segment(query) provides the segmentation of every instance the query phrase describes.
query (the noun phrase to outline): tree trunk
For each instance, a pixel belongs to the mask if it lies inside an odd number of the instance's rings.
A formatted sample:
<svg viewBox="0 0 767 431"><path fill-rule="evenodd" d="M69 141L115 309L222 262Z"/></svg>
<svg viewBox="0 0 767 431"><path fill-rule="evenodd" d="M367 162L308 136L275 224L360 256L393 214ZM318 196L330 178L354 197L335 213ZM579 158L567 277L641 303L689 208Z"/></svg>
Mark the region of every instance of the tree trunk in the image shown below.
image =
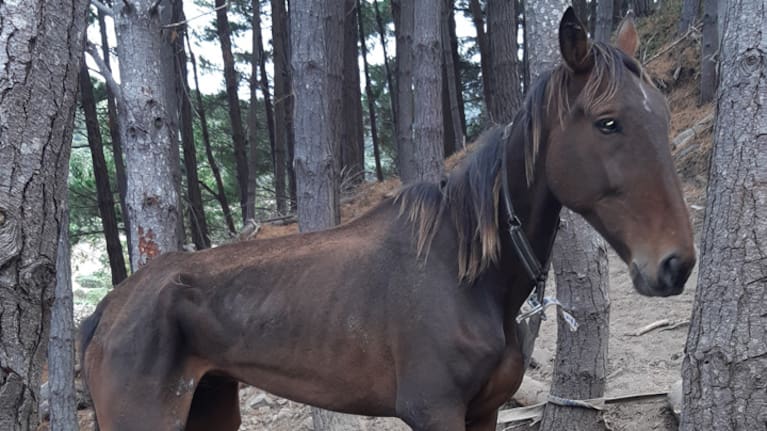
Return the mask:
<svg viewBox="0 0 767 431"><path fill-rule="evenodd" d="M444 153L443 143L443 125L441 96L442 92L442 59L440 22L441 10L444 5L444 0L421 0L415 4L414 13L413 56L413 91L414 105L413 128L413 141L416 166L415 177L408 180L439 182L442 178Z"/></svg>
<svg viewBox="0 0 767 431"><path fill-rule="evenodd" d="M589 9L586 0L573 0L572 5L577 16L584 22L588 22L589 14Z"/></svg>
<svg viewBox="0 0 767 431"><path fill-rule="evenodd" d="M116 286L127 277L126 267L120 239L109 176L104 155L101 134L92 84L84 58L80 66L79 82L82 108L83 109L88 140L92 160L98 207L105 239L106 247L111 273L112 286Z"/></svg>
<svg viewBox="0 0 767 431"><path fill-rule="evenodd" d="M49 408L50 412L49 426L51 430L58 430L77 431L79 427L77 415L77 408L75 384L75 355L73 305L71 275L70 244L68 232L69 216L65 196L61 215L59 236L57 248L56 267L56 282L51 317L51 322L47 361L48 365Z"/></svg>
<svg viewBox="0 0 767 431"><path fill-rule="evenodd" d="M364 180L364 134L362 122L361 88L360 79L358 42L358 10L356 6L356 0L344 0L343 43L343 81L342 106L343 118L340 145L340 171L346 180L356 184Z"/></svg>
<svg viewBox="0 0 767 431"><path fill-rule="evenodd" d="M359 29L359 35L361 51L363 61L365 80L365 87L369 118L370 123L371 139L373 148L375 165L376 178L379 182L383 181L383 174L381 164L377 128L377 124L375 106L375 96L370 82L369 69L367 58L367 48L364 29L363 19L358 19ZM361 11L361 5L360 0L357 0L357 9ZM377 4L373 4L376 9L376 14L378 14L377 8Z"/></svg>
<svg viewBox="0 0 767 431"><path fill-rule="evenodd" d="M247 211L248 174L247 149L238 94L239 82L236 69L235 69L230 37L231 31L227 14L227 0L215 0L216 12L216 30L221 47L224 69L224 74L232 137L240 202L241 215L244 222Z"/></svg>
<svg viewBox="0 0 767 431"><path fill-rule="evenodd" d="M128 255L129 261L133 259L132 250L131 238L128 234L130 231L130 221L127 215L128 213L126 199L127 180L126 178L123 147L118 122L118 115L115 101L115 97L110 86L106 86L107 103L108 111L108 123L109 127L115 166L116 186L120 199L121 217L126 237ZM107 30L104 13L99 10L98 17L102 52L102 56L107 69L111 74L110 57L110 49L107 34Z"/></svg>
<svg viewBox="0 0 767 431"><path fill-rule="evenodd" d="M248 142L249 148L248 161L247 196L245 210L243 216L244 220L255 220L256 195L257 183L257 154L258 132L258 111L257 107L258 103L258 89L260 82L258 77L261 60L263 54L261 45L260 24L260 0L253 0L251 4L253 8L251 19L251 31L252 53L250 60L249 95L248 122Z"/></svg>
<svg viewBox="0 0 767 431"><path fill-rule="evenodd" d="M716 74L717 64L717 59L719 55L719 42L717 18L718 10L717 0L703 0L703 23L702 27L701 62L700 94L699 101L702 104L710 102L714 97L716 89L717 78Z"/></svg>
<svg viewBox="0 0 767 431"><path fill-rule="evenodd" d="M444 4L442 13L441 26L441 36L443 67L443 73L446 104L443 105L448 109L443 113L443 117L447 120L445 125L451 127L445 127L445 135L453 138L445 141L444 157L447 157L462 148L465 140L465 120L462 114L462 101L460 95L461 89L459 72L456 55L458 46L454 47L453 42L457 45L457 40L455 36L455 21L452 0L442 0Z"/></svg>
<svg viewBox="0 0 767 431"><path fill-rule="evenodd" d="M260 85L264 102L267 128L273 164L276 173L276 168L274 156L275 148L274 114L269 87L269 80L266 69L266 57L263 46L261 23L260 0L252 0L253 12L252 22L253 30L253 36L254 52L258 57L258 62L260 74ZM255 172L248 171L253 178L249 181L249 185L256 187ZM255 146L251 144L251 158L255 159ZM250 121L256 122L255 111L255 106L250 106L254 113ZM256 142L255 135L250 142ZM252 161L250 166L256 166ZM256 99L252 94L252 100Z"/></svg>
<svg viewBox="0 0 767 431"><path fill-rule="evenodd" d="M211 246L199 182L197 157L194 136L190 89L188 83L187 57L184 44L184 35L179 35L173 42L177 74L175 78L180 105L180 133L182 144L184 165L187 184L187 192L189 223L192 241L198 251ZM173 4L174 10L173 22L181 22L186 21L181 0L175 0ZM184 26L176 30L180 34L185 34L188 29Z"/></svg>
<svg viewBox="0 0 767 431"><path fill-rule="evenodd" d="M476 31L477 44L479 48L484 101L488 113L492 103L492 70L490 49L487 35L484 28L484 22L482 9L479 0L470 0L469 6Z"/></svg>
<svg viewBox="0 0 767 431"><path fill-rule="evenodd" d="M137 0L129 3L116 1L114 15L120 65L121 90L122 102L118 102L119 122L126 161L128 217L131 221L131 244L133 248L131 267L135 271L157 255L179 249L182 238L180 230L178 155L174 125L177 115L169 104L170 84L167 79L173 67L171 44L164 36L163 27L171 17L161 14L168 4L159 5L156 0Z"/></svg>
<svg viewBox="0 0 767 431"><path fill-rule="evenodd" d="M55 279L59 233L67 228L65 221L67 177L80 63L82 56L86 22L87 1L46 0L0 3L0 65L0 167L0 338L0 430L33 430L37 428L41 373L46 356Z"/></svg>
<svg viewBox="0 0 767 431"><path fill-rule="evenodd" d="M288 171L288 148L289 136L292 125L290 120L292 115L292 109L290 101L292 97L292 93L290 81L290 66L289 61L287 17L285 7L285 0L271 0L272 20L273 57L274 65L274 90L275 94L274 111L274 124L275 136L273 153L274 167L274 181L277 209L279 213L284 214L290 210L289 200L290 192L286 184Z"/></svg>
<svg viewBox="0 0 767 431"><path fill-rule="evenodd" d="M521 105L520 71L517 54L518 50L517 39L517 16L515 4L515 0L489 0L487 4L488 34L491 65L491 91L489 111L492 122L504 125L512 121L513 117Z"/></svg>
<svg viewBox="0 0 767 431"><path fill-rule="evenodd" d="M373 4L377 28L381 45L384 58L384 65L391 109L391 116L393 125L393 129L396 133L397 129L397 93L396 88L393 82L393 75L391 71L387 50L387 38L384 23L379 9L377 0L373 0Z"/></svg>
<svg viewBox="0 0 767 431"><path fill-rule="evenodd" d="M219 201L230 236L237 234L233 218L225 192L224 187L219 168L212 151L206 114L199 86L199 82L195 56L192 51L188 36L189 35L185 35L186 43L193 70L193 74L195 85L195 90L197 105L196 110L200 120L203 142L205 149L207 161L214 177L216 184L216 191L214 195Z"/></svg>
<svg viewBox="0 0 767 431"><path fill-rule="evenodd" d="M412 1L393 0L391 2L396 34L397 86L396 96L397 104L396 134L397 138L397 162L400 178L403 184L418 180L417 159L413 137L414 96L413 91L413 63L414 5Z"/></svg>
<svg viewBox="0 0 767 431"><path fill-rule="evenodd" d="M684 402L680 430L763 430L767 425L767 317L765 302L767 286L767 224L764 220L764 209L767 205L767 135L764 128L767 123L767 76L764 69L767 40L764 36L767 19L764 2L733 0L727 4L721 54L721 69L717 105L717 114L707 193L706 213L703 227L698 283L682 369Z"/></svg>
<svg viewBox="0 0 767 431"><path fill-rule="evenodd" d="M594 34L594 40L607 43L609 42L611 37L614 14L614 2L609 0L605 1L598 1L596 5L596 22Z"/></svg>
<svg viewBox="0 0 767 431"><path fill-rule="evenodd" d="M683 0L678 31L680 35L683 34L688 30L690 26L694 26L697 19L698 14L700 7L700 0Z"/></svg>

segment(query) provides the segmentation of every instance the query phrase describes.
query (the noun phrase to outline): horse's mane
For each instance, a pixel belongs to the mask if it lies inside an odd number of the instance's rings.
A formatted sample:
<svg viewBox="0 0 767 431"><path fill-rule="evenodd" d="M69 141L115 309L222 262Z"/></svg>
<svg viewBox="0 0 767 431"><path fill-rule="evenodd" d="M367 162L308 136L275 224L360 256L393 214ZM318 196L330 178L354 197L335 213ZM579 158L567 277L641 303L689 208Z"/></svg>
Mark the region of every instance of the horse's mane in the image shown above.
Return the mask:
<svg viewBox="0 0 767 431"><path fill-rule="evenodd" d="M458 275L460 280L471 283L489 266L498 262L500 252L499 215L502 163L511 138L524 140L525 170L528 186L532 183L540 143L547 133L545 126L548 112L557 112L559 121L563 123L571 108L567 93L573 73L564 65L560 65L551 71L544 73L529 90L521 109L515 115L513 121L504 127L496 126L484 133L475 144L477 149L462 162L449 176L442 186L424 182L402 187L394 200L400 204L400 216L405 215L412 224L416 240L417 254L425 259L428 255L432 241L439 227L439 222L444 214L450 219L458 235ZM575 102L587 112L611 100L617 93L625 69L651 84L638 62L615 48L602 43L595 43L590 47L595 62L588 81Z"/></svg>

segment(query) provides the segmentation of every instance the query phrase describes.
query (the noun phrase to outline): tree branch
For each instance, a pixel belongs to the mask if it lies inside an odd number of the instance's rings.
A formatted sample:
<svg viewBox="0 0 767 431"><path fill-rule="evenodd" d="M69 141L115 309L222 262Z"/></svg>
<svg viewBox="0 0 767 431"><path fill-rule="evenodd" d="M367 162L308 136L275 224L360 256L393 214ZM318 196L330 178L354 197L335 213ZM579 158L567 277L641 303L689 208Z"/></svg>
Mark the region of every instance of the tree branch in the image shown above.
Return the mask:
<svg viewBox="0 0 767 431"><path fill-rule="evenodd" d="M119 84L115 80L107 65L105 63L99 54L95 45L87 41L86 46L86 51L96 63L99 67L100 73L106 81L107 85L114 95L119 109L124 106L124 101L121 88Z"/></svg>
<svg viewBox="0 0 767 431"><path fill-rule="evenodd" d="M106 15L110 16L114 16L114 12L111 8L100 1L98 0L91 0L90 3L94 6L100 11Z"/></svg>

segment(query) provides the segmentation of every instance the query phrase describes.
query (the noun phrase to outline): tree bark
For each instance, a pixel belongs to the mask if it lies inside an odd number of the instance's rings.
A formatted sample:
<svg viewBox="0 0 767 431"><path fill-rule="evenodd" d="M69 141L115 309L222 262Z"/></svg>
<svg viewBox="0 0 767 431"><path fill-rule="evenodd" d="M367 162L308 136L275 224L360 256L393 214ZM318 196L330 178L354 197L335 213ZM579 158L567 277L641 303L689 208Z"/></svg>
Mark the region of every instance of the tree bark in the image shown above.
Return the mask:
<svg viewBox="0 0 767 431"><path fill-rule="evenodd" d="M370 82L369 67L367 59L367 48L364 29L363 19L358 19L359 29L359 37L365 77L365 87L369 118L372 144L373 148L376 178L379 182L383 181L383 175L380 157L375 106L375 96ZM361 1L357 0L357 9L361 11ZM378 14L377 8L377 4L373 3L376 8L376 14Z"/></svg>
<svg viewBox="0 0 767 431"><path fill-rule="evenodd" d="M187 57L184 42L184 35L187 31L186 25L175 30L180 34L173 42L175 57L175 65L177 72L175 79L180 105L179 111L180 116L179 121L183 153L183 157L187 186L187 193L189 224L192 241L198 251L211 246L199 182L196 148L194 139L191 97L188 81ZM173 22L182 22L186 20L181 0L175 0L173 4L174 10Z"/></svg>
<svg viewBox="0 0 767 431"><path fill-rule="evenodd" d="M130 232L130 221L127 215L128 214L126 198L127 180L125 169L123 146L118 123L118 114L114 94L110 86L106 85L106 89L108 113L108 123L109 127L115 166L116 186L120 199L121 217L126 237L128 255L129 261L133 259L132 254L131 236L127 234ZM98 11L98 16L102 53L102 57L107 69L111 74L110 58L111 54L107 34L104 11Z"/></svg>
<svg viewBox="0 0 767 431"><path fill-rule="evenodd" d="M767 206L767 138L764 126L767 122L767 77L765 70L767 47L764 31L767 21L764 2L733 0L728 3L724 18L719 89L717 95L717 113L706 200L706 212L703 228L698 283L682 369L684 402L680 430L754 430L767 428L767 316L765 305L767 286L767 224L764 220L764 210Z"/></svg>
<svg viewBox="0 0 767 431"><path fill-rule="evenodd" d="M255 220L256 195L257 183L257 171L258 115L258 90L260 83L258 75L261 61L263 54L261 45L260 24L260 4L259 0L253 0L251 3L253 9L251 19L251 31L252 53L250 60L249 95L248 122L248 150L249 148L248 161L247 196L245 210L243 216L244 220Z"/></svg>
<svg viewBox="0 0 767 431"><path fill-rule="evenodd" d="M84 58L80 66L79 83L81 98L81 103L84 114L86 129L93 167L99 213L104 234L111 275L112 285L116 286L127 277L127 273L114 206L113 194L111 189L109 176L103 151L103 146L95 99L93 92L93 87Z"/></svg>
<svg viewBox="0 0 767 431"><path fill-rule="evenodd" d="M48 348L48 379L50 416L49 425L51 430L58 430L77 431L79 427L77 415L77 408L75 384L75 355L73 305L70 256L70 242L68 232L69 216L65 196L61 216L61 223L57 248L56 267L56 283L52 308L50 334Z"/></svg>
<svg viewBox="0 0 767 431"><path fill-rule="evenodd" d="M609 43L612 32L612 28L614 16L614 2L609 0L605 1L598 1L596 5L596 23L594 33L594 41Z"/></svg>
<svg viewBox="0 0 767 431"><path fill-rule="evenodd" d="M703 7L702 41L701 46L701 66L700 93L699 102L702 104L710 102L714 97L716 91L717 75L716 77L717 59L719 55L719 40L717 19L718 9L717 0L703 0Z"/></svg>
<svg viewBox="0 0 767 431"><path fill-rule="evenodd" d="M441 11L444 6L444 0L421 0L415 4L414 10L413 59L413 97L414 101L413 132L414 158L416 169L414 178L403 179L403 183L414 180L421 181L439 182L443 173L444 150L443 146L442 88L442 59L440 21Z"/></svg>
<svg viewBox="0 0 767 431"><path fill-rule="evenodd" d="M138 0L131 2L115 2L115 25L118 44L117 51L120 62L121 90L123 100L118 103L119 121L126 162L128 217L131 221L132 270L136 271L149 260L165 252L179 250L182 238L180 229L178 153L177 149L175 124L177 113L170 104L171 84L167 79L173 68L172 47L163 30L163 26L169 23L171 16L162 14L170 4L159 4L154 0Z"/></svg>
<svg viewBox="0 0 767 431"><path fill-rule="evenodd" d="M679 34L684 34L689 28L689 27L694 25L697 18L700 6L700 0L683 0L678 31Z"/></svg>
<svg viewBox="0 0 767 431"><path fill-rule="evenodd" d="M401 0L393 0L391 2L396 34L396 55L397 67L396 74L397 78L396 82L397 88L396 94L397 106L396 128L397 144L397 164L400 178L403 184L418 180L417 159L413 137L414 96L413 91L413 60L414 6L413 2Z"/></svg>
<svg viewBox="0 0 767 431"><path fill-rule="evenodd" d="M288 34L287 17L285 6L285 0L271 0L272 20L273 57L274 65L274 90L275 94L274 111L274 124L275 136L273 154L275 176L274 180L277 208L278 212L283 214L290 210L290 192L287 185L287 177L289 169L288 162L288 148L292 126L292 106L291 102L292 98L288 43L287 38Z"/></svg>
<svg viewBox="0 0 767 431"><path fill-rule="evenodd" d="M364 132L362 122L361 90L360 79L358 42L358 11L355 0L344 0L343 47L343 95L342 106L343 118L340 145L340 171L347 180L351 180L352 184L356 184L364 180Z"/></svg>
<svg viewBox="0 0 767 431"><path fill-rule="evenodd" d="M491 56L488 38L484 28L483 12L479 0L470 0L469 6L476 31L476 38L480 53L480 60L484 101L488 113L492 103L492 67L490 59Z"/></svg>
<svg viewBox="0 0 767 431"><path fill-rule="evenodd" d="M441 23L441 36L443 67L443 73L446 104L447 111L443 113L443 117L450 120L445 122L445 135L452 139L445 139L444 157L447 157L462 148L465 140L465 120L463 113L459 68L457 54L457 39L455 33L455 21L452 0L444 1Z"/></svg>
<svg viewBox="0 0 767 431"><path fill-rule="evenodd" d="M487 7L487 22L491 68L491 91L489 111L492 123L505 124L510 123L521 104L520 72L517 54L518 50L517 39L517 17L515 0L488 0Z"/></svg>
<svg viewBox="0 0 767 431"><path fill-rule="evenodd" d="M378 4L377 0L373 0L373 4L376 24L384 58L384 65L386 76L389 95L392 122L395 133L398 130L397 125L397 93L396 88L393 82L393 77L387 52L387 39L386 32L382 16Z"/></svg>
<svg viewBox="0 0 767 431"><path fill-rule="evenodd" d="M192 51L188 36L189 35L185 35L186 43L193 70L193 74L195 85L195 92L197 105L196 110L200 120L203 142L205 148L206 158L216 183L216 191L215 195L221 207L227 227L229 235L233 236L237 233L229 204L225 192L220 170L213 154L211 145L206 113L201 94L195 56Z"/></svg>
<svg viewBox="0 0 767 431"><path fill-rule="evenodd" d="M41 0L36 1L0 3L0 83L0 213L0 430L35 430L38 424L38 401L40 397L40 378L47 351L51 310L54 291L59 233L65 228L67 176L80 65L83 51L87 5L86 1Z"/></svg>
<svg viewBox="0 0 767 431"><path fill-rule="evenodd" d="M216 30L221 47L224 69L224 74L232 137L240 202L241 215L244 221L247 213L248 183L248 172L247 149L238 94L239 82L236 69L235 69L230 37L231 33L227 12L227 0L215 0L216 12Z"/></svg>

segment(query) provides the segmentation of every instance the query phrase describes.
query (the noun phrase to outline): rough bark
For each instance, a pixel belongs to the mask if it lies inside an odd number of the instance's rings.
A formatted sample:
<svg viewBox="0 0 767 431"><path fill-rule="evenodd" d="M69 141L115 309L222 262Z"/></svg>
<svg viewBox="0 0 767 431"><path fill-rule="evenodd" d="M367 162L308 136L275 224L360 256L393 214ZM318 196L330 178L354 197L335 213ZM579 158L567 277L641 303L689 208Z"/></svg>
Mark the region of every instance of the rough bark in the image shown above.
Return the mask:
<svg viewBox="0 0 767 431"><path fill-rule="evenodd" d="M477 36L476 37L480 53L480 60L483 89L483 93L485 105L488 112L492 102L492 67L490 59L490 50L488 38L484 28L484 23L483 12L479 0L470 0L469 6Z"/></svg>
<svg viewBox="0 0 767 431"><path fill-rule="evenodd" d="M266 57L263 46L261 23L260 0L252 0L253 13L252 22L253 31L254 63L257 61L260 75L260 86L264 103L266 122L273 164L275 161L274 157L275 147L274 114L271 97L269 90L269 80L266 69ZM251 116L250 120L254 125L252 131L256 130L255 123L257 122L255 104L251 108ZM249 173L251 177L249 180L249 186L256 188L255 174L256 175L255 169L251 169ZM256 148L254 144L251 144L251 166L255 166ZM249 140L253 143L257 142L255 133L251 132L254 136ZM256 190L249 190L249 196L253 196ZM252 92L250 100L255 101L255 96ZM250 90L254 92L253 82ZM255 70L252 70L252 74L255 75Z"/></svg>
<svg viewBox="0 0 767 431"><path fill-rule="evenodd" d="M719 53L719 40L717 19L718 9L717 0L703 0L702 40L701 47L701 63L700 94L699 101L701 104L710 102L714 98L717 80L716 72Z"/></svg>
<svg viewBox="0 0 767 431"><path fill-rule="evenodd" d="M288 144L291 127L292 106L290 102L292 98L292 91L290 87L290 66L289 61L287 17L285 6L285 0L271 0L272 18L272 30L274 73L274 90L275 94L274 109L274 146L273 150L274 170L274 181L277 209L279 213L285 213L291 208L288 204L290 192L287 187L288 163Z"/></svg>
<svg viewBox="0 0 767 431"><path fill-rule="evenodd" d="M397 150L398 154L397 163L400 179L404 184L418 179L417 168L417 161L413 136L414 97L413 90L413 63L414 3L409 1L393 0L391 2L396 34L396 58L397 62L396 77L396 83L397 117L396 122Z"/></svg>
<svg viewBox="0 0 767 431"><path fill-rule="evenodd" d="M680 430L754 430L767 428L767 316L765 305L767 286L767 224L764 219L764 210L767 206L767 155L767 75L765 71L767 43L763 33L767 23L764 2L733 0L727 4L721 53L721 72L717 97L717 113L706 200L706 211L702 234L698 283L682 369L684 402Z"/></svg>
<svg viewBox="0 0 767 431"><path fill-rule="evenodd" d="M345 178L354 183L358 183L364 180L364 133L362 121L362 110L358 43L358 11L355 0L344 0L343 49L343 92L342 109L344 121L341 133L340 150L341 171Z"/></svg>
<svg viewBox="0 0 767 431"><path fill-rule="evenodd" d="M56 262L56 282L51 317L50 334L48 348L48 381L50 414L49 425L51 430L77 431L79 427L77 415L77 408L75 384L75 355L73 305L70 258L70 244L68 232L69 219L65 196L61 215Z"/></svg>
<svg viewBox="0 0 767 431"><path fill-rule="evenodd" d="M379 182L383 181L383 174L381 164L378 138L376 113L375 106L375 96L371 85L369 73L369 65L367 59L367 48L364 28L363 19L358 19L359 29L359 38L365 78L365 87L370 126L371 138L374 155L375 168L376 178ZM361 11L361 7L360 0L357 0L357 8ZM377 4L374 4L377 13Z"/></svg>
<svg viewBox="0 0 767 431"><path fill-rule="evenodd" d="M402 180L406 182L413 180L439 182L443 173L444 148L442 144L443 140L442 93L442 60L440 20L441 11L444 6L444 0L423 0L416 3L414 9L413 60L413 94L414 104L413 127L413 138L415 169L415 177Z"/></svg>
<svg viewBox="0 0 767 431"><path fill-rule="evenodd" d="M237 233L229 204L225 192L220 170L213 154L212 149L206 114L199 86L199 80L195 56L192 51L188 36L186 34L186 44L189 51L189 56L192 66L195 85L195 92L197 105L196 110L200 120L203 142L205 148L206 158L214 178L216 185L216 190L214 194L220 204L230 237Z"/></svg>
<svg viewBox="0 0 767 431"><path fill-rule="evenodd" d="M111 188L109 176L103 151L103 144L92 84L84 58L80 66L79 82L82 108L84 114L87 136L92 160L96 191L98 208L105 239L106 247L111 273L112 286L116 286L127 277L125 261L119 235L119 230L114 205L115 205Z"/></svg>
<svg viewBox="0 0 767 431"><path fill-rule="evenodd" d="M216 0L215 5L217 9L216 16L216 30L222 52L227 99L236 169L236 175L239 191L241 215L244 222L246 214L248 179L247 147L242 120L240 105L238 94L239 82L237 72L234 65L234 60L231 43L231 32L227 12L228 7L223 7L228 4L227 0Z"/></svg>
<svg viewBox="0 0 767 431"><path fill-rule="evenodd" d="M126 238L129 260L132 260L132 250L130 233L130 221L127 215L128 213L126 199L127 180L126 176L123 147L119 129L117 108L114 94L110 86L106 86L108 114L108 122L115 166L116 187L118 192L121 212L121 217ZM107 33L104 11L98 11L98 18L102 51L102 57L107 70L111 73L110 48Z"/></svg>
<svg viewBox="0 0 767 431"><path fill-rule="evenodd" d="M211 246L199 182L196 148L194 139L192 110L190 89L188 83L187 57L184 42L184 35L187 31L186 26L175 29L180 35L174 39L173 43L175 55L175 65L177 72L175 79L179 101L179 124L183 155L183 160L186 178L189 225L192 240L197 250L205 249ZM180 22L186 21L181 0L175 0L173 22Z"/></svg>
<svg viewBox="0 0 767 431"><path fill-rule="evenodd" d="M445 139L444 157L446 157L459 150L463 147L465 136L465 119L463 115L460 78L457 60L457 39L455 33L455 21L452 0L444 1L441 20L441 37L443 68L443 78L444 98L446 102L443 106L448 109L443 113L443 117L450 121L445 121L445 136L451 139Z"/></svg>
<svg viewBox="0 0 767 431"><path fill-rule="evenodd" d="M512 120L521 103L520 72L517 54L518 49L517 40L517 18L515 0L490 0L487 4L487 25L491 66L491 90L489 112L492 122L499 124L507 124Z"/></svg>
<svg viewBox="0 0 767 431"><path fill-rule="evenodd" d="M697 18L700 6L700 0L683 0L678 31L679 34L684 34L689 28L689 27L694 25Z"/></svg>
<svg viewBox="0 0 767 431"><path fill-rule="evenodd" d="M614 16L614 2L609 0L605 1L598 1L596 5L596 22L594 32L594 41L609 42L612 32L612 28Z"/></svg>
<svg viewBox="0 0 767 431"><path fill-rule="evenodd" d="M173 85L167 78L173 71L172 48L164 27L172 17L161 12L170 10L170 4L153 0L142 0L130 2L115 2L115 24L120 71L122 100L118 102L119 124L125 155L127 186L126 202L131 226L130 232L132 252L131 268L135 271L156 255L179 249L182 238L180 227L178 154L175 125L177 115L170 103Z"/></svg>
<svg viewBox="0 0 767 431"><path fill-rule="evenodd" d="M384 58L384 65L386 76L389 95L392 122L393 124L393 130L397 131L397 92L394 83L394 76L391 70L390 64L387 51L387 37L382 15L379 9L377 0L373 0L373 4L376 24L381 45Z"/></svg>
<svg viewBox="0 0 767 431"><path fill-rule="evenodd" d="M87 1L41 1L0 2L0 92L0 430L29 430L37 428L41 373L47 350L52 302L54 298L55 275L59 234L66 227L63 216L66 206L67 177L80 63L82 57L86 20Z"/></svg>
<svg viewBox="0 0 767 431"><path fill-rule="evenodd" d="M563 210L563 221L554 246L552 261L556 275L557 297L577 321L579 326L576 332L571 332L561 313L557 313L557 345L554 375L550 391L552 395L568 399L580 400L603 397L605 389L609 334L608 263L606 245L599 235L580 217L568 210ZM602 419L601 412L589 409L565 407L550 403L545 406L541 430L593 430L607 429Z"/></svg>

